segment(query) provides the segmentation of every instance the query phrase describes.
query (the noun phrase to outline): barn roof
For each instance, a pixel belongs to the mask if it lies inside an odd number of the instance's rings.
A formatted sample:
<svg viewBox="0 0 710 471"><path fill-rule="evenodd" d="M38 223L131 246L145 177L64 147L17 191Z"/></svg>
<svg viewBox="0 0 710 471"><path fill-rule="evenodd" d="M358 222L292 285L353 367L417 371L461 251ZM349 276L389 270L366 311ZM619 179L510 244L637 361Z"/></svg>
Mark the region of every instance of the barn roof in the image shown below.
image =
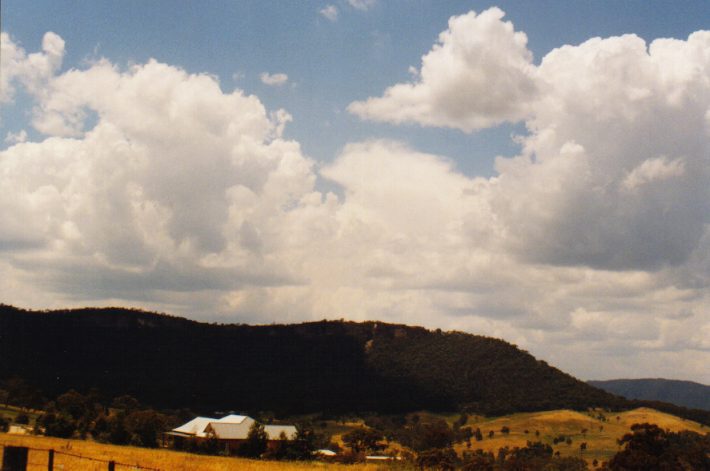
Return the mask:
<svg viewBox="0 0 710 471"><path fill-rule="evenodd" d="M208 424L207 431L213 434L217 439L230 440L237 440L246 439L252 424L254 423L254 419L247 417L239 423L233 423L215 421Z"/></svg>
<svg viewBox="0 0 710 471"><path fill-rule="evenodd" d="M204 432L208 424L217 420L217 419L205 417L197 417L177 428L173 429L173 432L176 432L195 436L200 437L204 437L206 436Z"/></svg>
<svg viewBox="0 0 710 471"><path fill-rule="evenodd" d="M250 417L242 415L237 415L231 414L214 421L222 423L234 423L238 424L242 423L245 419L250 419Z"/></svg>
<svg viewBox="0 0 710 471"><path fill-rule="evenodd" d="M265 425L264 430L269 440L277 440L281 439L281 432L285 435L287 440L292 440L296 439L298 432L295 426L291 425Z"/></svg>

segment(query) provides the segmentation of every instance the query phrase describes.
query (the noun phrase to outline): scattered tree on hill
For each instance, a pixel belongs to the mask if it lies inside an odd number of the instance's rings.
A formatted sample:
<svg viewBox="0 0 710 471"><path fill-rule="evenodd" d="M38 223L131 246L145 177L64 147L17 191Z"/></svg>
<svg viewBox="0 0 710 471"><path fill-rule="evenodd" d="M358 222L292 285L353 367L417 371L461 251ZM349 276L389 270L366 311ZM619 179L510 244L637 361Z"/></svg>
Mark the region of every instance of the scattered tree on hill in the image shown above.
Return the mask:
<svg viewBox="0 0 710 471"><path fill-rule="evenodd" d="M503 435L508 435L510 432L510 428L507 426L503 426L501 429L501 433L505 434Z"/></svg>
<svg viewBox="0 0 710 471"><path fill-rule="evenodd" d="M496 471L496 460L493 453L484 451L479 449L472 453L468 452L464 453L461 465L462 471Z"/></svg>
<svg viewBox="0 0 710 471"><path fill-rule="evenodd" d="M420 470L427 469L445 471L452 471L457 468L458 458L455 452L452 448L448 447L449 448L433 448L419 452L417 456L416 463Z"/></svg>
<svg viewBox="0 0 710 471"><path fill-rule="evenodd" d="M458 428L462 427L467 424L468 419L468 416L464 411L454 424L454 426Z"/></svg>

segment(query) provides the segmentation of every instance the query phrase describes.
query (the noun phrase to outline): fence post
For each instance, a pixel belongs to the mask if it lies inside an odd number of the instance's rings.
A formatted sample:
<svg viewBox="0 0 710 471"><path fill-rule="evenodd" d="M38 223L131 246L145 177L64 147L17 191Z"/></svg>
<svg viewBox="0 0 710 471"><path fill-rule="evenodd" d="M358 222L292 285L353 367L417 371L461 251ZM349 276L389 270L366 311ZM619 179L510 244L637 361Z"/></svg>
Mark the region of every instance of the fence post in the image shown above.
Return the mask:
<svg viewBox="0 0 710 471"><path fill-rule="evenodd" d="M113 461L109 461L108 464L108 471L115 471L115 462Z"/></svg>
<svg viewBox="0 0 710 471"><path fill-rule="evenodd" d="M52 449L50 449L48 453L48 471L53 471L54 467L54 450Z"/></svg>
<svg viewBox="0 0 710 471"><path fill-rule="evenodd" d="M4 450L1 470L5 471L26 471L28 458L28 447L5 446Z"/></svg>

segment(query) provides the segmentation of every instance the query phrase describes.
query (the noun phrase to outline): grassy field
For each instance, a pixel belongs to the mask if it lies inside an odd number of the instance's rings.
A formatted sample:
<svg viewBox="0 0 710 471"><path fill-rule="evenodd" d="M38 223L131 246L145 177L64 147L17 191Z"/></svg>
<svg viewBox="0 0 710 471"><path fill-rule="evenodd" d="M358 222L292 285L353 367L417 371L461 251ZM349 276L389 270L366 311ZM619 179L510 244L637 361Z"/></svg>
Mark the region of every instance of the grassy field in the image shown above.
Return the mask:
<svg viewBox="0 0 710 471"><path fill-rule="evenodd" d="M590 463L595 459L601 462L607 460L619 450L617 440L630 431L631 424L649 422L672 431L689 430L704 434L710 430L700 424L647 408L641 408L625 412L588 414L567 410L515 414L498 418L471 420L465 425L473 429L480 428L484 438L481 442L472 438L470 450L481 449L495 452L502 447L524 447L528 441L541 441L550 445L563 456L581 456ZM572 439L570 446L565 442L554 444L552 440L561 434ZM455 448L460 453L468 449L466 444L458 444ZM506 435L500 432L505 425L510 429L510 433ZM587 443L587 449L582 453L579 446L583 442ZM494 437L488 438L489 431L494 431Z"/></svg>
<svg viewBox="0 0 710 471"><path fill-rule="evenodd" d="M631 424L646 422L653 423L672 431L689 430L704 434L710 430L700 424L650 409L642 408L625 412L615 413L596 412L584 413L567 410L515 414L496 418L470 417L465 427L480 428L484 437L482 441L471 440L470 450L480 449L496 452L503 447L524 447L528 441L541 441L550 445L563 456L583 456L590 464L595 458L600 462L607 460L619 450L617 440L630 430ZM0 445L21 446L81 455L101 460L111 460L131 466L117 466L116 470L135 469L135 465L163 470L178 471L198 470L213 471L239 470L254 471L274 470L279 471L317 469L363 471L406 469L406 465L369 464L341 465L316 462L274 462L198 455L161 449L157 450L100 444L88 441L55 439L56 438L0 434ZM75 458L58 453L55 458L55 470L67 470L86 471L108 469L105 463ZM354 420L346 423L322 422L323 431L333 434L334 441L339 442L343 433L362 426L362 421ZM29 471L47 470L48 452L31 451ZM553 439L561 435L572 439L571 445L564 442L554 444ZM401 446L391 443L387 452L394 453L403 451ZM459 454L469 449L465 443L454 446ZM438 416L452 422L457 419L458 415ZM580 445L583 441L588 444L586 450L580 455ZM500 432L504 426L510 429L509 435ZM494 436L489 438L489 431L494 431Z"/></svg>
<svg viewBox="0 0 710 471"><path fill-rule="evenodd" d="M316 462L275 462L199 455L160 449L151 449L101 444L89 441L56 439L56 438L0 434L0 446L23 446L45 450L56 449L54 469L58 471L106 471L107 463L72 457L62 454L62 452L89 457L99 460L112 460L117 462L116 470L139 470L138 466L158 469L166 471L226 471L230 470L259 471L302 471L314 469L365 471L392 470L394 466L378 464L341 465ZM48 451L30 451L28 471L47 471Z"/></svg>

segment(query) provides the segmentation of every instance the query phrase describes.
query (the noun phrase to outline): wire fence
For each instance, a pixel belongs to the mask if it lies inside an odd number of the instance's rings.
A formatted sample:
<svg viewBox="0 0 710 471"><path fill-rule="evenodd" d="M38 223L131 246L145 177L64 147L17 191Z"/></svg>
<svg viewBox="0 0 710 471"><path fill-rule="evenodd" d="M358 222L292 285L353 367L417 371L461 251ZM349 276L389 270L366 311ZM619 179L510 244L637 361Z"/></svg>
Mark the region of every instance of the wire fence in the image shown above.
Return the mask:
<svg viewBox="0 0 710 471"><path fill-rule="evenodd" d="M70 470L93 471L115 471L119 470L154 471L163 471L158 468L144 466L133 463L125 463L114 460L92 457L68 451L43 448L36 448L21 446L12 446L0 444L0 451L2 455L2 460L0 464L0 471L66 471Z"/></svg>

